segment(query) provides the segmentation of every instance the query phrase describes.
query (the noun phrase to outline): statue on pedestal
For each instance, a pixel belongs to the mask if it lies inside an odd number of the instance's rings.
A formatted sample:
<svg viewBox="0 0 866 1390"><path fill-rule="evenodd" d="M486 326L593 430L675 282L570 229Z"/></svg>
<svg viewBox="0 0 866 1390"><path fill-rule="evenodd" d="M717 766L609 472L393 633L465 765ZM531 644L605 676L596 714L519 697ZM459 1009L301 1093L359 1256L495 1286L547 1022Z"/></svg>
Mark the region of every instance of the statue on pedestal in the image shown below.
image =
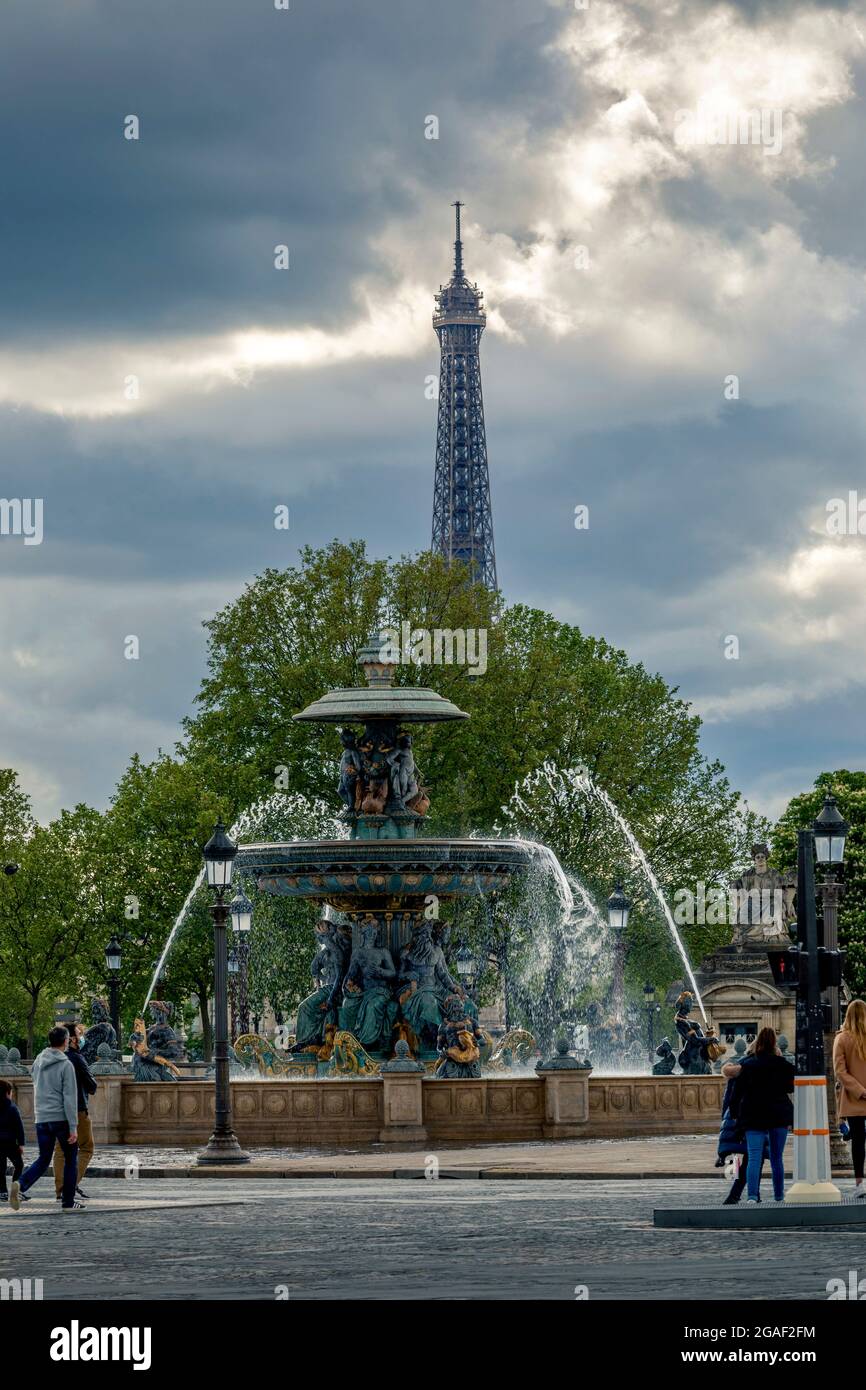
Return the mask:
<svg viewBox="0 0 866 1390"><path fill-rule="evenodd" d="M318 983L318 988L300 1003L297 1013L296 1040L290 1050L294 1053L317 1050L324 1045L326 1026L335 1027L351 944L342 927L323 916L314 928L320 946L310 965L311 978Z"/></svg>
<svg viewBox="0 0 866 1390"><path fill-rule="evenodd" d="M483 1036L476 1020L469 1016L465 1009L463 1000L455 995L450 995L445 1002L444 1017L437 1034L437 1050L441 1060L434 1073L435 1077L441 1079L474 1079L481 1077L480 1050L479 1044Z"/></svg>
<svg viewBox="0 0 866 1390"><path fill-rule="evenodd" d="M752 847L753 865L731 884L735 906L732 944L741 949L747 946L760 947L790 944L790 935L787 924L794 918L794 897L796 890L796 875L794 871L781 872L768 866L768 846L762 842Z"/></svg>
<svg viewBox="0 0 866 1390"><path fill-rule="evenodd" d="M391 1034L397 1011L397 1004L393 997L391 988L396 972L391 954L387 949L376 945L378 925L374 917L367 917L361 928L361 945L353 952L344 981L345 1003L340 1012L340 1028L351 1032L365 1049L381 1050L389 1046Z"/></svg>

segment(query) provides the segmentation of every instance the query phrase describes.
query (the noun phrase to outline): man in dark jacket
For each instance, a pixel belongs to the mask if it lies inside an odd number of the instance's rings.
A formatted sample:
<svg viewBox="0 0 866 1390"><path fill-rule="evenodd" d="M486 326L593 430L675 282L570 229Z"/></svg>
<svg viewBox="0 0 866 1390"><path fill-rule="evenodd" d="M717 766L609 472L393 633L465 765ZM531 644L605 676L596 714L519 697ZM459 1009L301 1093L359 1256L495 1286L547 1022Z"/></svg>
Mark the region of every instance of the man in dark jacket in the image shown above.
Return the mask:
<svg viewBox="0 0 866 1390"><path fill-rule="evenodd" d="M13 1181L19 1181L23 1169L23 1158L25 1138L22 1120L18 1107L12 1102L12 1086L10 1082L0 1079L0 1201L8 1201L6 1177L7 1160L11 1161L13 1169Z"/></svg>
<svg viewBox="0 0 866 1390"><path fill-rule="evenodd" d="M69 1033L69 1047L66 1055L74 1067L77 1087L78 1135L78 1183L75 1194L86 1201L86 1195L80 1184L93 1157L94 1147L87 1097L95 1093L99 1086L80 1051L80 1044L84 1030L80 1023L71 1022L66 1025ZM55 1148L53 1163L56 1197L59 1202L62 1198L64 1159L59 1143Z"/></svg>
<svg viewBox="0 0 866 1390"><path fill-rule="evenodd" d="M748 1154L748 1201L759 1201L760 1172L766 1143L768 1143L775 1201L784 1200L784 1170L783 1155L789 1129L793 1122L793 1106L791 1098L795 1081L795 1067L778 1052L775 1031L771 1028L762 1028L756 1041L754 1055L744 1060L736 1077L730 1107L739 1128L745 1135ZM735 1068L725 1069L733 1073Z"/></svg>

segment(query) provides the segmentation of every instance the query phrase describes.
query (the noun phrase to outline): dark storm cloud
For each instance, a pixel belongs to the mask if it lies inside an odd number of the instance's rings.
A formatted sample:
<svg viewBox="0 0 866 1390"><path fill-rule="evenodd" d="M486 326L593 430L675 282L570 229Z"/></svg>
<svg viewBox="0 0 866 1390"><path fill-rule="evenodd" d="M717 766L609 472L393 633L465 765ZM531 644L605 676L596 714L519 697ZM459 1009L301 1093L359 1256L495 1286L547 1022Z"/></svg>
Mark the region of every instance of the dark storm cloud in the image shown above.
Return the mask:
<svg viewBox="0 0 866 1390"><path fill-rule="evenodd" d="M451 200L467 122L491 129L515 108L540 127L561 117L556 65L540 53L561 17L554 10L511 0L442 5L412 0L295 0L288 13L244 0L125 0L43 7L19 0L4 7L0 56L0 121L5 134L0 252L5 270L3 335L32 338L71 327L94 330L199 331L251 322L340 324L351 312L350 287L362 270L386 271L370 248L371 233L412 204L415 187L442 189L443 210ZM293 270L282 275L273 269L273 247L288 244ZM439 142L423 140L423 121L432 112L442 120ZM123 120L130 113L142 121L139 142L123 139Z"/></svg>
<svg viewBox="0 0 866 1390"><path fill-rule="evenodd" d="M469 272L509 236L523 253L560 214L547 143L581 130L583 67L546 47L574 13L571 5L489 0L293 0L288 15L253 1L77 0L49 8L18 0L3 9L0 75L4 162L0 228L4 273L1 337L9 347L45 352L45 392L28 377L26 400L53 401L51 372L81 351L86 389L103 398L113 359L88 355L88 344L115 336L137 349L149 336L175 337L179 366L211 350L205 336L256 325L334 329L358 321L357 284L429 283L430 296L448 271L451 199L465 197L482 239L466 245ZM827 313L808 342L753 356L740 403L723 403L720 382L747 351L710 290L728 246L746 287L742 312L756 337L774 326L746 301L763 287L748 238L779 223L796 228L811 250L862 262L862 108L847 101L810 119L808 157L837 160L838 177L733 182L698 160L687 177L655 180L651 164L636 200L627 181L612 219L590 211L585 232L563 217L563 241L594 237L613 286L606 323L592 302L560 338L512 305L491 303L523 337L487 334L482 352L499 574L508 599L536 602L625 648L692 696L736 694L755 682L788 680L797 657L761 643L755 613L775 619L777 597L759 588L762 558L779 568L808 536L808 516L861 479L864 440L856 381L860 331ZM363 536L375 556L422 548L429 542L435 410L423 387L439 360L432 328L422 353L255 374L251 381L177 378L130 416L62 418L22 408L0 411L3 495L43 497L46 539L38 548L0 542L4 668L0 761L19 766L44 815L83 797L104 805L130 753L171 746L204 672L203 621L267 566L296 564L298 546ZM792 705L707 726L703 747L727 760L734 783L770 798L808 784L824 763L857 763L862 712L852 691L836 698L832 731L816 734L814 706ZM699 277L632 266L629 251L603 259L617 217L638 234L662 210L674 228L707 229L708 257ZM709 360L690 362L656 334L628 341L630 315L667 326L665 300L681 297L671 323ZM743 629L743 661L722 664L720 639ZM799 12L799 5L740 3L749 17ZM824 291L794 278L780 282L789 301ZM272 270L273 245L290 244L290 274ZM121 138L126 113L142 117L141 142ZM291 531L274 530L273 507L290 505ZM575 504L590 505L590 531L574 531ZM406 255L398 267L375 244L384 236ZM441 118L439 142L423 140L425 115ZM124 659L126 635L141 638L141 660ZM601 115L626 92L593 95ZM626 166L641 139L612 146ZM766 255L792 256L790 245L773 243Z"/></svg>

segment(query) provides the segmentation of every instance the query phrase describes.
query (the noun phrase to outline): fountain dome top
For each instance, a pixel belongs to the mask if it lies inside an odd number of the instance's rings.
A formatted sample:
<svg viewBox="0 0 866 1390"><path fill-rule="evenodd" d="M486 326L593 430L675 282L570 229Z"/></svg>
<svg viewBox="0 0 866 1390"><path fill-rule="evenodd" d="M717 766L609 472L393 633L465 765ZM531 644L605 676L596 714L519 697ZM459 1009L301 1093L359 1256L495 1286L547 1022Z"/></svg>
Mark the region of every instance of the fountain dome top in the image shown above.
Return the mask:
<svg viewBox="0 0 866 1390"><path fill-rule="evenodd" d="M362 650L358 662L366 676L367 686L349 687L330 691L293 716L293 721L327 723L353 724L376 720L385 720L397 723L430 723L468 719L468 715L447 699L431 689L412 686L394 687L392 683L394 670L398 663L385 632L378 636L374 635Z"/></svg>

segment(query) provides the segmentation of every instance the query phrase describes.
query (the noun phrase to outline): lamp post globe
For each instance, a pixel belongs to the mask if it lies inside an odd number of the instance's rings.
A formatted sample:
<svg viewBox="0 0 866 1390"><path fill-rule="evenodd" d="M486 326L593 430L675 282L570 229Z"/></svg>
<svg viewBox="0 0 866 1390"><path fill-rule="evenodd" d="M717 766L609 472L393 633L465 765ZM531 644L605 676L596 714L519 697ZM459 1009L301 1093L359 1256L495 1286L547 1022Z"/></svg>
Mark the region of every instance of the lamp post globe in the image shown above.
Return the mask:
<svg viewBox="0 0 866 1390"><path fill-rule="evenodd" d="M627 926L630 910L632 905L624 893L622 886L618 884L608 900L607 905L609 924L614 931L623 932Z"/></svg>
<svg viewBox="0 0 866 1390"><path fill-rule="evenodd" d="M230 839L222 823L218 822L211 838L204 847L203 855L208 886L217 892L220 898L231 884L234 861L239 847Z"/></svg>
<svg viewBox="0 0 866 1390"><path fill-rule="evenodd" d="M831 794L827 794L821 811L815 821L813 827L816 861L823 867L831 867L841 864L843 860L846 837L850 827L845 821L838 810L835 797Z"/></svg>
<svg viewBox="0 0 866 1390"><path fill-rule="evenodd" d="M237 933L242 934L250 931L252 925L253 905L242 889L240 887L231 901L230 908L234 928Z"/></svg>

